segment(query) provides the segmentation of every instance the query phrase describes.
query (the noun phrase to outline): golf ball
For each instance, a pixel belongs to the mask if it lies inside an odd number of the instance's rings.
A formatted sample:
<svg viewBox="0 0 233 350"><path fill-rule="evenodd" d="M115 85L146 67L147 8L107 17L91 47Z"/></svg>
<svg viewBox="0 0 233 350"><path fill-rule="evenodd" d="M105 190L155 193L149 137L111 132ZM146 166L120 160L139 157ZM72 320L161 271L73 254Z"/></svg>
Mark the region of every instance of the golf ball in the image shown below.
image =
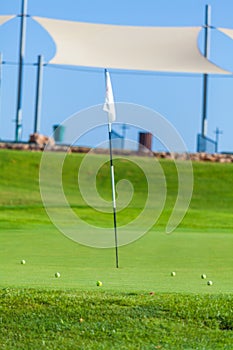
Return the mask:
<svg viewBox="0 0 233 350"><path fill-rule="evenodd" d="M208 285L213 285L213 282L212 281L208 281L207 284Z"/></svg>
<svg viewBox="0 0 233 350"><path fill-rule="evenodd" d="M102 282L101 281L97 281L96 285L97 283L97 286L102 286Z"/></svg>
<svg viewBox="0 0 233 350"><path fill-rule="evenodd" d="M21 264L24 264L22 265L26 264L26 261L25 260L21 260Z"/></svg>
<svg viewBox="0 0 233 350"><path fill-rule="evenodd" d="M174 272L171 272L171 276L176 276L176 272L172 271Z"/></svg>
<svg viewBox="0 0 233 350"><path fill-rule="evenodd" d="M201 277L202 279L206 279L206 275L204 274L202 274Z"/></svg>
<svg viewBox="0 0 233 350"><path fill-rule="evenodd" d="M56 272L55 275L56 278L59 278L60 277L60 273L58 272Z"/></svg>

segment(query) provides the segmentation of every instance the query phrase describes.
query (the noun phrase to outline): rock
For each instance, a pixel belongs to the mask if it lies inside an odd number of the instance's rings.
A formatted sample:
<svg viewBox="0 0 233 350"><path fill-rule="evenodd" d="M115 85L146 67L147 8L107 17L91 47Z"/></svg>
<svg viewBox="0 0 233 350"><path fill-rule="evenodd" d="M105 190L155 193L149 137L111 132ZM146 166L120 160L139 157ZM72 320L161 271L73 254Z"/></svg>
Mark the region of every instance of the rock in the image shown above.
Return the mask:
<svg viewBox="0 0 233 350"><path fill-rule="evenodd" d="M29 143L33 143L41 147L50 146L54 146L55 144L54 139L44 135L38 133L35 133L31 134L29 139Z"/></svg>

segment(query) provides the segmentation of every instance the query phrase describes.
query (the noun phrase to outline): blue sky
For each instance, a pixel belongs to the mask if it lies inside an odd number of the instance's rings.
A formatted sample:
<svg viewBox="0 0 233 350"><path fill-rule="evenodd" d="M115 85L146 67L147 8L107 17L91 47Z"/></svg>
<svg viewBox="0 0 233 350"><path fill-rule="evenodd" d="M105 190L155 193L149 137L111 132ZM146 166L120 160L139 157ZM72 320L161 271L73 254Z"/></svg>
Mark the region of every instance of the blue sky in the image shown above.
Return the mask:
<svg viewBox="0 0 233 350"><path fill-rule="evenodd" d="M196 136L201 128L202 100L202 75L163 73L155 72L149 73L130 71L121 71L111 70L111 75L115 98L116 102L128 102L142 105L154 109L170 121L182 136L187 146L188 150L192 152L196 150ZM28 0L28 14L32 16L39 16L69 20L116 24L151 26L202 26L204 22L204 12L206 0L120 0L116 1L104 0ZM90 69L79 67L69 67L48 65L44 69L42 110L41 119L41 132L48 135L52 133L52 126L61 122L76 112L94 105L103 103L105 92L103 69ZM3 54L3 61L0 106L0 139L14 140L17 92L19 32L19 18L15 18L0 28L0 50ZM51 39L44 30L29 17L27 21L27 34L23 91L23 139L27 140L32 132L34 123L36 67L37 58L39 54L43 54L45 61L49 60L55 52L55 46ZM219 151L233 151L233 76L211 76L209 80L208 103L208 137L215 138L214 130L218 127L224 132L220 138ZM223 67L233 71L233 42L218 33L213 33L211 43L211 51L213 60ZM233 0L208 0L212 10L211 22L213 26L233 28ZM21 0L0 0L0 14L19 14L21 10ZM126 135L133 139L137 138L136 130L129 128ZM89 146L93 146L93 136L82 140ZM115 131L121 131L120 127L116 124ZM99 137L97 132L95 139Z"/></svg>

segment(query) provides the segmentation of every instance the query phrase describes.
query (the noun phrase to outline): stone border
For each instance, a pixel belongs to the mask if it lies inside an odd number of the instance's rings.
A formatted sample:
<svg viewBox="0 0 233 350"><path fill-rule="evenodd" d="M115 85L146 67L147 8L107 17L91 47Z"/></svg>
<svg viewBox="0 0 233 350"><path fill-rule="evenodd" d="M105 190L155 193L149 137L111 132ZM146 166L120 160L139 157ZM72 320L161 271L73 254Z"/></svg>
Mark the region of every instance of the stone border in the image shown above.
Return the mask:
<svg viewBox="0 0 233 350"><path fill-rule="evenodd" d="M214 154L210 154L202 152L200 153L190 153L184 154L164 152L157 152L147 151L143 152L127 150L114 150L114 154L121 154L127 156L131 155L138 156L154 156L159 159L176 159L185 160L189 159L192 161L210 162L227 163L233 163L233 154L219 154L221 153ZM41 146L34 143L26 143L4 142L0 142L0 149L20 150L27 151L35 151L39 152L44 151L45 146ZM55 144L57 145L50 146L47 150L55 152L80 153L87 153L92 149L88 147L74 146L61 145ZM108 153L108 149L95 148L94 153L97 154L104 154Z"/></svg>

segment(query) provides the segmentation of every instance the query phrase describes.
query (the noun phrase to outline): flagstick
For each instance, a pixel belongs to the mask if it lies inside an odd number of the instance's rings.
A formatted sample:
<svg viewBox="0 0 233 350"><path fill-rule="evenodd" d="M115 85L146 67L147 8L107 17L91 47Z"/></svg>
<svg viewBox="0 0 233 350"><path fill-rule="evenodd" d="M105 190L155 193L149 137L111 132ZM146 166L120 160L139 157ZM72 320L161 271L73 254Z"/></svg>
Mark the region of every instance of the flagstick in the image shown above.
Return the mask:
<svg viewBox="0 0 233 350"><path fill-rule="evenodd" d="M119 266L118 261L118 246L117 231L116 210L115 186L114 175L114 169L112 157L112 135L111 124L116 118L115 113L114 100L111 82L110 75L106 68L105 70L105 76L106 90L105 103L103 107L104 111L108 112L108 124L109 138L110 160L111 183L112 187L112 194L113 212L114 224L115 240L116 262L116 268L120 267Z"/></svg>
<svg viewBox="0 0 233 350"><path fill-rule="evenodd" d="M120 267L119 266L118 261L118 243L117 230L116 211L116 205L115 190L114 171L113 161L112 156L112 147L111 128L111 123L108 124L109 136L109 141L110 159L110 164L111 178L112 194L113 212L114 225L115 241L116 262L116 268Z"/></svg>

